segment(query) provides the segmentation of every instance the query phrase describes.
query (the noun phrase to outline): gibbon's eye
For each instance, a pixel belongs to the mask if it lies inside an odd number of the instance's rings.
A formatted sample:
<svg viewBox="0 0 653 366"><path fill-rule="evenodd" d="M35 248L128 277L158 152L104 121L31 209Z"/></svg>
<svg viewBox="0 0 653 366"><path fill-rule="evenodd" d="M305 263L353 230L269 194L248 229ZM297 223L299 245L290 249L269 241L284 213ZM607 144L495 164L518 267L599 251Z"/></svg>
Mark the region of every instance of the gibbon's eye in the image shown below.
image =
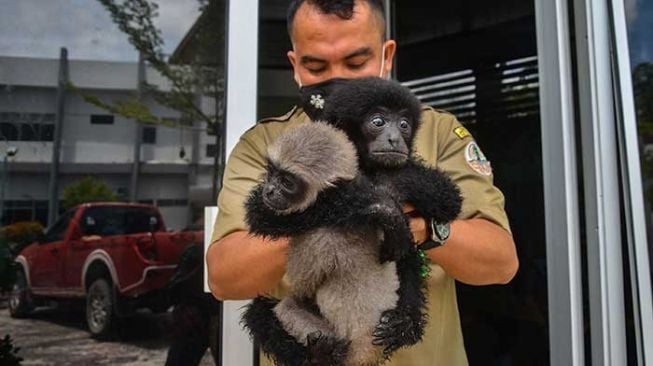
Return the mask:
<svg viewBox="0 0 653 366"><path fill-rule="evenodd" d="M381 127L385 125L385 121L382 117L378 116L377 116L373 118L372 117L371 123L377 127Z"/></svg>
<svg viewBox="0 0 653 366"><path fill-rule="evenodd" d="M401 120L399 126L400 128L405 129L409 128L410 127L409 123L405 120Z"/></svg>
<svg viewBox="0 0 653 366"><path fill-rule="evenodd" d="M296 188L296 184L294 180L289 178L289 177L285 175L281 177L281 183L286 190L292 191Z"/></svg>

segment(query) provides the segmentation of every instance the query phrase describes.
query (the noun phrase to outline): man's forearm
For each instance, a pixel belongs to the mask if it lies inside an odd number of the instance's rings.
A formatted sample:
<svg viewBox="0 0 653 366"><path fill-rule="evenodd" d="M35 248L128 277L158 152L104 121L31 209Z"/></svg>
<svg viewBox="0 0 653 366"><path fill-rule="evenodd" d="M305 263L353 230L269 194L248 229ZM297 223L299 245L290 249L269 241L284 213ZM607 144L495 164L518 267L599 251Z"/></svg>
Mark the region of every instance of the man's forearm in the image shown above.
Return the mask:
<svg viewBox="0 0 653 366"><path fill-rule="evenodd" d="M483 219L471 219L467 220L455 220L451 226L451 235L444 246L427 251L430 259L444 268L446 272L459 281L467 284L474 285L504 284L509 282L515 275L519 265L514 242L512 236L496 224Z"/></svg>
<svg viewBox="0 0 653 366"><path fill-rule="evenodd" d="M233 300L248 299L267 292L274 288L282 278L286 270L288 240L284 239L275 241L265 240L259 237L253 237L243 230L228 235L222 239L213 243L209 248L206 256L208 271L208 281L210 289L215 297L222 300Z"/></svg>

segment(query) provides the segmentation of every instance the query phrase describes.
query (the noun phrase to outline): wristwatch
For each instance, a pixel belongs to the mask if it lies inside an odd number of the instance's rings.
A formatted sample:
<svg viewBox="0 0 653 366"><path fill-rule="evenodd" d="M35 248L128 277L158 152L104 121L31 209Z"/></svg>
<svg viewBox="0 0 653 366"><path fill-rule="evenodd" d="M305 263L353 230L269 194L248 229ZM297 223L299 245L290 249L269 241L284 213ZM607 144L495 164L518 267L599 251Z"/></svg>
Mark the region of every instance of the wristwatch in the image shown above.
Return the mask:
<svg viewBox="0 0 653 366"><path fill-rule="evenodd" d="M423 243L417 246L418 249L423 250L427 250L438 247L442 246L446 241L449 237L450 233L450 222L438 222L433 219L430 219L430 238Z"/></svg>

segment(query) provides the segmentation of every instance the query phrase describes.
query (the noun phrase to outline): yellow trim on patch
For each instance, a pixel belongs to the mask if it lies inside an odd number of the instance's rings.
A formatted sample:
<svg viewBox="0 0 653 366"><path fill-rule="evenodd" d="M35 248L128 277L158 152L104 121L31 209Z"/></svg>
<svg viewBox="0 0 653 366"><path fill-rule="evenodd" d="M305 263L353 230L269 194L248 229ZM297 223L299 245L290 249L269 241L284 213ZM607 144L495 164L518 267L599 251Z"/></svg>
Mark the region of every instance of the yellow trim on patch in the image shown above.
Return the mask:
<svg viewBox="0 0 653 366"><path fill-rule="evenodd" d="M470 134L468 130L464 127L456 127L458 128L454 129L454 133L461 139L463 139L466 137L470 136Z"/></svg>

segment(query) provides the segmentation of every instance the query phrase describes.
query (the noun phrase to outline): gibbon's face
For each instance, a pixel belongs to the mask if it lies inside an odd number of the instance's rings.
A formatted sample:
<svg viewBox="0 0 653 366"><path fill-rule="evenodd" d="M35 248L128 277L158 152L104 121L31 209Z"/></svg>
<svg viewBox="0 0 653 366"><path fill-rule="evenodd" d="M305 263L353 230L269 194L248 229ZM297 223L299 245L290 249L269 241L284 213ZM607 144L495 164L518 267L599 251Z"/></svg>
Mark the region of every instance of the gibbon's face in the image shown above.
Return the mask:
<svg viewBox="0 0 653 366"><path fill-rule="evenodd" d="M297 176L279 168L269 161L268 166L268 171L265 177L263 189L263 201L266 206L275 211L283 211L300 206L306 198L307 194L307 184L304 180Z"/></svg>
<svg viewBox="0 0 653 366"><path fill-rule="evenodd" d="M399 166L405 163L409 157L410 149L410 141L413 134L414 121L406 116L406 111L392 111L382 107L376 109L366 116L365 122L362 125L362 133L367 143L367 151L371 162L388 167Z"/></svg>

